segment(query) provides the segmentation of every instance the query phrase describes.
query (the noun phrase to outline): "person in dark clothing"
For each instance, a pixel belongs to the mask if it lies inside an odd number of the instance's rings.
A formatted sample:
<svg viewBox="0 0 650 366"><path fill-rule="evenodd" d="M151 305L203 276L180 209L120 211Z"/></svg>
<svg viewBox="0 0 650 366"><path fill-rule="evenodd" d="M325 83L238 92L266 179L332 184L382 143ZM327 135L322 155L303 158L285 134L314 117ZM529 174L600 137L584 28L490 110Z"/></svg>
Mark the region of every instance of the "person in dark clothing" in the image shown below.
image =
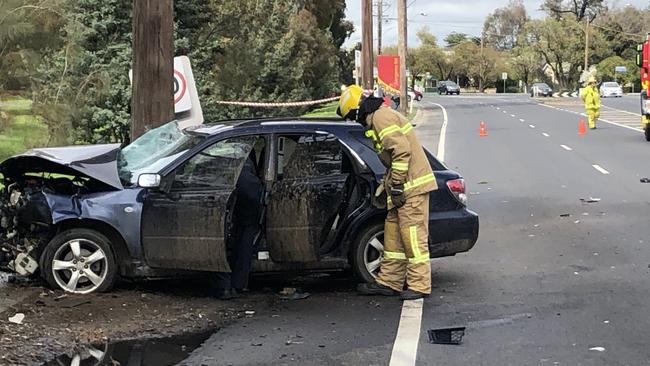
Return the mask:
<svg viewBox="0 0 650 366"><path fill-rule="evenodd" d="M235 192L236 198L233 214L233 233L230 244L231 250L228 258L232 273L221 272L217 273L217 297L224 299L234 298L240 292L247 290L249 275L251 270L255 239L260 230L261 199L263 191L263 183L258 176L255 161L255 152L253 151L245 163L238 179Z"/></svg>

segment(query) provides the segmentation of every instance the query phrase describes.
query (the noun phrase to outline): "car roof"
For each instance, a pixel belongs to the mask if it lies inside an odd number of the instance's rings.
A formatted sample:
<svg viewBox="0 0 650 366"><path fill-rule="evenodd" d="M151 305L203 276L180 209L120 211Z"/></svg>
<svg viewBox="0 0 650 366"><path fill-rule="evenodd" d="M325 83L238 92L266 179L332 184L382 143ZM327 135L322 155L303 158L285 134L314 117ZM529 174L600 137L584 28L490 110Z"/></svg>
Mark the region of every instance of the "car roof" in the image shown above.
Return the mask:
<svg viewBox="0 0 650 366"><path fill-rule="evenodd" d="M320 117L316 118L312 117L278 117L274 118L237 119L229 120L224 120L215 122L205 123L199 126L189 127L186 131L196 134L206 136L212 136L217 135L225 130L240 129L253 129L258 128L267 129L281 129L282 126L286 127L306 129L310 130L323 129L331 130L333 127L337 129L362 129L361 125L355 122L349 121L344 121L336 117Z"/></svg>

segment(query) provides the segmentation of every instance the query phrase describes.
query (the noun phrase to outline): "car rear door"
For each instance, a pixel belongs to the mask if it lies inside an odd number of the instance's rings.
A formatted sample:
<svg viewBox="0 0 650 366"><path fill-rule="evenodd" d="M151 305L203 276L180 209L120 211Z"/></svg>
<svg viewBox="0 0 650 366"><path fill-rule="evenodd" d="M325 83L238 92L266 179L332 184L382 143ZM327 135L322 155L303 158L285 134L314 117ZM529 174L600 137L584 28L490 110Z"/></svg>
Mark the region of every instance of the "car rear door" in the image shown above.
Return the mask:
<svg viewBox="0 0 650 366"><path fill-rule="evenodd" d="M187 160L164 179L168 189L150 192L144 200L142 223L142 240L144 255L148 265L155 268L213 271L230 271L226 255L225 240L227 232L226 221L233 203L232 196L239 174L257 139L254 135L227 139L209 146Z"/></svg>
<svg viewBox="0 0 650 366"><path fill-rule="evenodd" d="M277 171L275 179L269 188L270 193L267 205L266 220L266 237L270 251L271 259L276 262L310 262L319 260L320 249L338 223L340 207L345 197L349 173L342 170L343 156L342 145L333 135L305 133L280 135L276 136L275 150Z"/></svg>

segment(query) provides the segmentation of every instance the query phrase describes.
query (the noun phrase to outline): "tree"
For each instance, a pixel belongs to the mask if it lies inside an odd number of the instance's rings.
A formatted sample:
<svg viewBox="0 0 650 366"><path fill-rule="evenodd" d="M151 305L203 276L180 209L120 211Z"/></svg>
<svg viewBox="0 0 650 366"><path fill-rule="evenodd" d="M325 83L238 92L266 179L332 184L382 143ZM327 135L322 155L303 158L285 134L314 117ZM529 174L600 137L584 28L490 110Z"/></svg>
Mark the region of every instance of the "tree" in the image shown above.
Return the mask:
<svg viewBox="0 0 650 366"><path fill-rule="evenodd" d="M646 21L650 16L650 9L647 8L643 10L630 6L626 6L621 8L611 9L603 13L595 22L594 27L601 33L608 44L607 48L612 50L615 54L626 59L631 59L635 57L636 53L636 45L645 40L645 35L650 29L650 24Z"/></svg>
<svg viewBox="0 0 650 366"><path fill-rule="evenodd" d="M527 12L522 0L511 0L507 6L502 8L498 8L485 19L483 30L483 34L485 34L485 44L493 47L498 50L511 50L517 43L519 35L523 30L524 25L528 20Z"/></svg>
<svg viewBox="0 0 650 366"><path fill-rule="evenodd" d="M576 21L580 22L586 19L590 24L600 14L607 9L604 0L569 0L566 5L563 0L545 0L541 7L544 10L552 17L557 20L563 19L568 15L572 17Z"/></svg>
<svg viewBox="0 0 650 366"><path fill-rule="evenodd" d="M526 46L530 47L538 53L555 75L561 88L573 89L577 84L583 63L584 51L584 35L583 26L573 19L562 19L548 18L543 20L533 20L527 23L525 31ZM607 51L602 38L596 31L590 35L590 60L600 60Z"/></svg>
<svg viewBox="0 0 650 366"><path fill-rule="evenodd" d="M452 48L468 40L468 35L464 33L459 33L454 31L446 36L444 40L448 48Z"/></svg>
<svg viewBox="0 0 650 366"><path fill-rule="evenodd" d="M465 42L458 45L454 48L454 63L457 65L459 73L466 75L472 85L478 87L479 92L483 92L486 87L489 80L495 80L498 76L499 69L503 67L503 61L502 54L492 48L485 48L481 51L480 47L472 42Z"/></svg>
<svg viewBox="0 0 650 366"><path fill-rule="evenodd" d="M640 81L640 76L637 71L637 67L634 61L624 59L619 56L612 56L605 59L598 64L597 68L599 76L602 81L617 81L623 85L631 83L639 85ZM618 66L624 66L628 69L626 73L616 73L614 69Z"/></svg>
<svg viewBox="0 0 650 366"><path fill-rule="evenodd" d="M510 56L510 66L513 73L514 71L513 79L520 79L526 86L530 84L534 78L541 70L541 64L540 66L541 58L531 46L520 46L513 50Z"/></svg>

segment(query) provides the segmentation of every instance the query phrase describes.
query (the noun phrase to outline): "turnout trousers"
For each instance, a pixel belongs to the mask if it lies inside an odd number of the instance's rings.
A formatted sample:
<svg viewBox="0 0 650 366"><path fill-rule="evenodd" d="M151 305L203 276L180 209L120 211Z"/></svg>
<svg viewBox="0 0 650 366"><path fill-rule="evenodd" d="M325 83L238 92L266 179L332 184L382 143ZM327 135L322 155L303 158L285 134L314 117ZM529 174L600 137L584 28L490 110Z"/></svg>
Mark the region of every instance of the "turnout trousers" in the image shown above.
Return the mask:
<svg viewBox="0 0 650 366"><path fill-rule="evenodd" d="M588 117L588 122L589 128L593 128L592 129L596 127L596 123L598 119L600 116L600 109L595 109L589 108L591 109L586 109L586 113Z"/></svg>
<svg viewBox="0 0 650 366"><path fill-rule="evenodd" d="M384 235L384 256L377 279L378 283L399 292L403 291L405 282L409 289L426 294L431 294L431 270L428 245L429 192L409 197L403 207L390 209L385 222Z"/></svg>

